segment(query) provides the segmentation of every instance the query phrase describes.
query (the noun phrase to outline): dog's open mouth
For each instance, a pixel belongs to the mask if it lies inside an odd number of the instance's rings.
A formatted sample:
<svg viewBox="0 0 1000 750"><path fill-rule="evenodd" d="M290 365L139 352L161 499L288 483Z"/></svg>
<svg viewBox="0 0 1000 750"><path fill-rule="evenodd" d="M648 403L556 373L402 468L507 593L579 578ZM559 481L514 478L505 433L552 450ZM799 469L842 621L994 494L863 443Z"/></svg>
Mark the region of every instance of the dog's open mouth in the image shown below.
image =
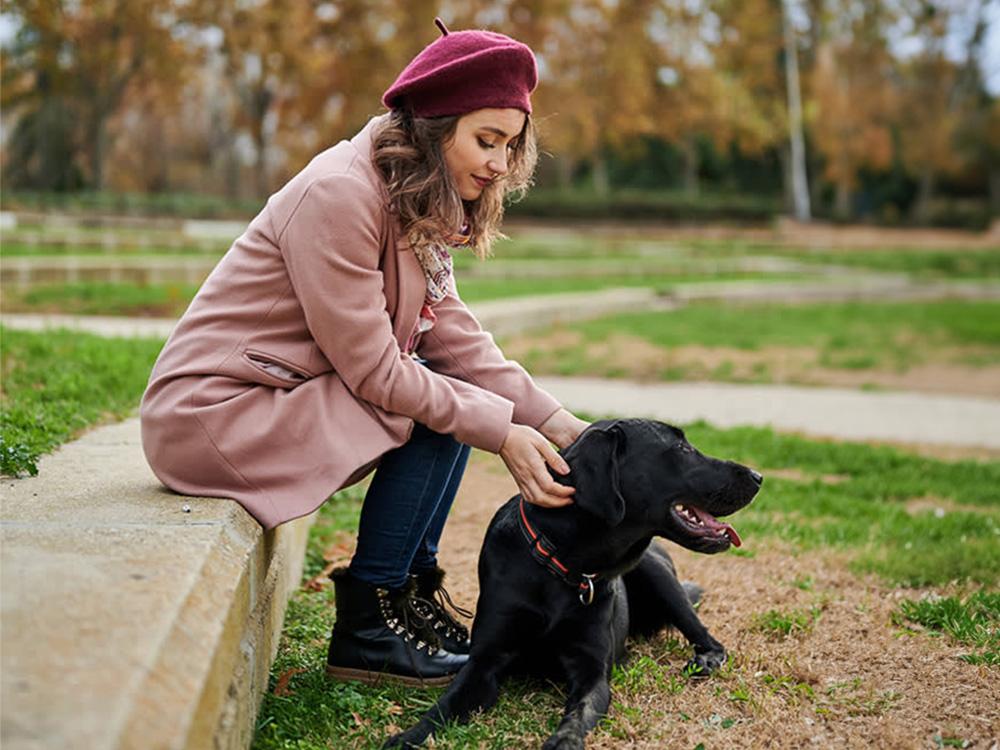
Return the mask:
<svg viewBox="0 0 1000 750"><path fill-rule="evenodd" d="M727 538L733 546L738 547L743 543L740 536L730 524L719 521L714 516L699 508L678 503L673 508L675 517L679 519L692 535L706 537Z"/></svg>

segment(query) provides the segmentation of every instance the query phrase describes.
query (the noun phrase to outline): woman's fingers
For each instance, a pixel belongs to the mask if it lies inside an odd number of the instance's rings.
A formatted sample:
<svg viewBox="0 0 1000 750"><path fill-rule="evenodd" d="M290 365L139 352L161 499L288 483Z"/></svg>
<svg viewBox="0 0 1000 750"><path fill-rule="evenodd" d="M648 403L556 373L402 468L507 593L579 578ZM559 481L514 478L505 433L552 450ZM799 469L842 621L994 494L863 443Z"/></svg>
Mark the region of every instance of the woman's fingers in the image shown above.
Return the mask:
<svg viewBox="0 0 1000 750"><path fill-rule="evenodd" d="M522 493L522 495L527 502L541 507L554 508L563 507L569 505L573 502L571 498L562 498L547 494L531 495Z"/></svg>
<svg viewBox="0 0 1000 750"><path fill-rule="evenodd" d="M551 484L541 484L537 477L533 476L522 487L522 495L527 502L544 507L562 507L572 503L573 488L561 485L552 481L546 471L545 475Z"/></svg>
<svg viewBox="0 0 1000 750"><path fill-rule="evenodd" d="M553 479L546 466L550 467L558 473L564 475L569 472L569 467L564 460L551 446L544 438L533 442L533 446L537 452L532 458L530 469L531 473L531 486L527 500L531 503L545 507L562 507L571 503L571 497L575 491L573 487L561 484Z"/></svg>
<svg viewBox="0 0 1000 750"><path fill-rule="evenodd" d="M526 501L545 507L560 507L570 504L574 488L563 485L555 481L549 473L546 466L551 466L553 470L561 474L568 472L569 467L543 436L531 428L521 425L513 425L501 450L501 455Z"/></svg>
<svg viewBox="0 0 1000 750"><path fill-rule="evenodd" d="M538 447L545 462L554 470L561 475L565 475L569 473L570 467L562 457L544 438L538 446ZM554 480L552 483L558 485Z"/></svg>

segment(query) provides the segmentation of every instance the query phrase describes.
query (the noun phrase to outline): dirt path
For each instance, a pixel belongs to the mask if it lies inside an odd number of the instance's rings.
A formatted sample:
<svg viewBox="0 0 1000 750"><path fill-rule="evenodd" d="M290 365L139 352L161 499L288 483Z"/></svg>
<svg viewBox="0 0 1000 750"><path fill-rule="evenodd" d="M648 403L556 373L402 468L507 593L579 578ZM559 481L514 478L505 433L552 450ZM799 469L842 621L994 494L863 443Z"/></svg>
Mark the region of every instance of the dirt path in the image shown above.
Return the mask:
<svg viewBox="0 0 1000 750"><path fill-rule="evenodd" d="M705 622L730 651L732 665L718 677L699 683L687 683L676 695L653 683L613 697L614 731L603 730L592 736L589 749L695 747L702 742L705 748L936 748L952 740L970 741L966 747L996 748L1000 734L1000 679L995 668L972 666L956 658L963 650L942 639L904 633L890 620L900 598L918 598L920 591L887 588L873 578L859 578L848 572L845 559L834 554L802 554L783 551L773 543L748 540L745 548L755 552L753 557L731 555L703 556L669 545L682 577L698 581L708 591L701 612ZM475 453L442 541L442 564L449 572L448 587L456 601L472 609L477 597L476 562L485 527L497 507L516 491L500 460L490 455ZM816 620L807 630L779 640L755 627L755 616L773 609L814 613ZM666 676L678 676L687 657L671 647L664 636L634 649L664 666Z"/></svg>
<svg viewBox="0 0 1000 750"><path fill-rule="evenodd" d="M907 345L921 362L901 370L892 368L890 364L856 369L823 366L824 351L812 346L763 346L753 351L721 346L710 347L693 345L666 347L658 346L641 337L621 332L599 341L587 341L581 331L559 327L550 331L513 336L504 342L504 354L522 363L535 375L558 374L562 363L570 359L581 361L580 369L587 374L613 373L616 377L645 382L661 382L663 372L683 373L685 382L715 380L714 372L725 371L722 382L758 382L763 372L770 383L842 388L873 388L952 395L966 395L1000 398L1000 364L964 365L963 359L990 356L988 348L934 347L922 342Z"/></svg>

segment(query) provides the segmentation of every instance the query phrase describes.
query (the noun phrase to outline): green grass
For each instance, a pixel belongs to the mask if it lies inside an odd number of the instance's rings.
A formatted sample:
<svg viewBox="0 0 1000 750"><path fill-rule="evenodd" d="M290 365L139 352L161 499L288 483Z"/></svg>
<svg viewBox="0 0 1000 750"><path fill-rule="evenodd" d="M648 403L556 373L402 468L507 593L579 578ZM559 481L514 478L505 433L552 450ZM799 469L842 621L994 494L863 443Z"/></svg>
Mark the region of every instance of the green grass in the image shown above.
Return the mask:
<svg viewBox="0 0 1000 750"><path fill-rule="evenodd" d="M973 652L962 654L959 658L972 664L1000 665L1000 592L977 591L964 599L931 595L919 600L903 600L894 616L894 623L905 626L909 623L915 623L935 635L945 634L953 641L973 648Z"/></svg>
<svg viewBox="0 0 1000 750"><path fill-rule="evenodd" d="M263 201L256 199L228 199L213 195L179 192L159 193L115 193L102 191L49 192L15 191L4 194L5 210L20 211L26 210L65 211L85 217L100 214L136 216L167 216L185 218L212 218L242 220L248 221L261 207Z"/></svg>
<svg viewBox="0 0 1000 750"><path fill-rule="evenodd" d="M775 638L783 639L794 634L809 633L820 616L820 610L817 606L807 610L800 609L786 610L771 609L754 617L753 628Z"/></svg>
<svg viewBox="0 0 1000 750"><path fill-rule="evenodd" d="M1000 302L991 301L979 302L943 301L923 303L844 303L784 305L723 306L718 304L694 304L678 311L619 315L571 326L584 332L588 339L603 339L613 332L626 331L659 346L667 347L697 343L704 346L718 346L752 350L767 346L822 346L834 360L840 355L890 347L895 356L905 356L899 351L912 342L896 343L902 335L933 344L971 345L997 345L1000 340Z"/></svg>
<svg viewBox="0 0 1000 750"><path fill-rule="evenodd" d="M944 462L906 454L890 448L813 441L756 428L719 430L700 423L685 428L691 441L710 454L731 457L764 470L766 479L759 498L732 519L746 542L741 552L775 541L793 551L833 547L849 552L855 571L876 573L888 584L923 586L962 582L995 587L1000 571L1000 499L994 489L1000 485L1000 462ZM328 683L322 671L333 614L333 590L327 587L317 592L300 587L291 601L280 646L260 715L253 749L376 748L390 732L410 726L441 692ZM691 687L682 670L691 649L672 632L656 639L633 644L633 660L613 671L613 708L596 732L627 740L632 725L667 727L681 715L643 716L643 695L680 694ZM503 688L499 705L464 727L450 726L440 735L436 748L503 748L538 746L555 727L564 698L557 686L528 681L514 681ZM900 693L876 689L856 679L815 688L790 677L763 674L759 685L791 704L808 704L818 716L881 716L901 699ZM318 575L325 566L324 551L336 545L339 536L355 533L363 490L354 487L325 504L311 533L305 579ZM754 626L776 638L794 637L812 628L824 607L821 603L809 609L772 609L759 615ZM727 665L710 683L735 706L752 705L758 694L745 671ZM966 509L947 513L906 512L906 500L927 495L940 497ZM982 613L995 651L997 596L968 599ZM799 469L806 482L767 477L768 469ZM838 484L823 483L822 477L831 473L845 478ZM814 581L806 577L791 584L809 591ZM738 718L719 715L719 727L731 726ZM286 695L275 695L280 680Z"/></svg>
<svg viewBox="0 0 1000 750"><path fill-rule="evenodd" d="M758 538L771 537L796 549L838 548L850 552L854 571L878 573L887 583L915 586L945 585L953 581L995 585L1000 581L1000 503L1000 462L943 462L907 454L891 448L851 443L818 442L775 433L768 429L746 427L721 431L700 423L686 429L691 441L709 454L730 457L756 467L766 475L760 497L733 519L750 550ZM909 511L905 502L929 495L957 509L938 514L932 510ZM797 469L810 478L805 481L768 477L768 470ZM822 481L823 475L837 475L845 479L833 485Z"/></svg>
<svg viewBox="0 0 1000 750"><path fill-rule="evenodd" d="M77 282L79 283L39 285L22 290L12 289L4 291L3 311L8 312L54 312L85 315L157 316L170 317L182 315L198 289L200 285L179 283L139 285L124 283L104 282Z"/></svg>
<svg viewBox="0 0 1000 750"><path fill-rule="evenodd" d="M378 748L389 734L410 725L436 700L442 690L421 690L392 686L376 687L328 681L323 670L325 651L334 617L334 601L332 584L317 592L300 587L290 600L276 660L272 668L269 687L258 715L257 731L252 746L254 750L352 748ZM530 744L540 745L558 717L561 700L549 687L535 681L513 681L502 693L499 704L487 715L466 726L449 726L436 737L438 748L484 747L499 750ZM304 577L307 581L320 573L326 564L324 553L340 534L356 532L364 487L355 486L336 495L322 507L310 533ZM280 696L275 691L283 675L286 679Z"/></svg>
<svg viewBox="0 0 1000 750"><path fill-rule="evenodd" d="M89 258L100 257L110 260L144 258L162 260L174 257L181 261L187 261L195 257L221 257L229 245L213 245L154 243L131 242L126 238L117 238L121 244L106 246L102 244L99 237L95 237L93 243L81 244L66 244L55 239L49 242L29 243L5 240L3 244L4 257L15 257L30 258L37 262L48 260L64 262L73 257Z"/></svg>
<svg viewBox="0 0 1000 750"><path fill-rule="evenodd" d="M817 249L743 240L657 239L568 231L562 233L534 234L528 229L496 245L494 262L510 259L613 259L625 262L670 260L679 263L704 263L714 261L721 264L748 257L773 257L814 266L818 272L822 266L834 266L864 271L906 274L923 281L948 279L965 280L1000 280L1000 247L963 249L917 250L903 248L855 249Z"/></svg>
<svg viewBox="0 0 1000 750"><path fill-rule="evenodd" d="M60 331L42 334L0 329L0 357L3 369L3 381L0 393L0 472L12 476L37 473L37 458L95 424L124 417L134 410L145 387L151 367L162 345L156 340L112 340L75 332Z"/></svg>
<svg viewBox="0 0 1000 750"><path fill-rule="evenodd" d="M860 370L875 368L904 371L925 361L941 361L945 347L974 349L975 356L962 356L963 363L973 366L1000 363L1000 302L943 301L919 303L831 303L788 306L767 304L740 306L700 303L671 311L624 314L563 326L567 330L579 333L582 341L555 347L547 345L530 352L521 361L531 371L553 371L562 374L597 374L614 377L613 363L595 360L585 354L588 344L604 342L617 334L628 333L666 351L679 346L726 347L752 352L767 347L811 347L817 351L817 364L825 367ZM683 366L661 372L662 379L683 379L690 375ZM728 368L720 367L701 376L726 379ZM771 379L765 365L757 374L759 381Z"/></svg>
<svg viewBox="0 0 1000 750"><path fill-rule="evenodd" d="M662 238L568 231L535 231L524 229L513 239L497 243L494 257L483 265L466 252L455 253L456 271L463 297L470 302L542 294L594 291L611 287L647 287L663 290L690 282L738 280L765 282L777 280L821 279L822 265L850 266L863 270L900 272L919 278L1000 278L1000 250L940 251L822 251L735 240L685 240L680 242ZM52 284L25 292L14 288L4 290L4 309L8 311L127 315L175 315L181 313L196 289L191 285L134 285L110 282L87 284ZM188 240L186 246L171 246L180 235L167 230L153 229L85 227L71 230L57 227L45 229L52 241L35 244L20 241L16 233L3 244L5 256L50 256L52 261L99 256L175 258L179 262L195 255L208 258L226 248L220 241L217 251L198 249L202 241ZM827 355L832 366L862 369L873 366L873 358L851 354L852 331L830 342ZM766 271L748 270L737 264L761 255L796 263L802 268ZM87 237L94 245L84 248L65 246L63 236ZM906 347L895 345L885 352L905 364ZM122 245L105 248L101 240L111 236ZM620 323L631 326L636 321L624 318ZM685 377L685 373L676 371L672 377ZM768 380L766 372L759 379Z"/></svg>
<svg viewBox="0 0 1000 750"><path fill-rule="evenodd" d="M682 277L676 274L624 275L609 274L601 277L572 277L572 269L567 269L567 275L557 278L500 278L470 277L459 280L460 295L465 302L473 302L524 296L593 291L618 287L652 288L661 291L687 283L736 280L767 282L777 280L788 281L789 275L739 273L721 274L692 273Z"/></svg>
<svg viewBox="0 0 1000 750"><path fill-rule="evenodd" d="M1000 247L972 250L915 251L902 249L805 251L795 248L770 248L765 252L817 265L832 265L864 270L907 274L918 280L960 279L965 280L997 280L1000 276Z"/></svg>

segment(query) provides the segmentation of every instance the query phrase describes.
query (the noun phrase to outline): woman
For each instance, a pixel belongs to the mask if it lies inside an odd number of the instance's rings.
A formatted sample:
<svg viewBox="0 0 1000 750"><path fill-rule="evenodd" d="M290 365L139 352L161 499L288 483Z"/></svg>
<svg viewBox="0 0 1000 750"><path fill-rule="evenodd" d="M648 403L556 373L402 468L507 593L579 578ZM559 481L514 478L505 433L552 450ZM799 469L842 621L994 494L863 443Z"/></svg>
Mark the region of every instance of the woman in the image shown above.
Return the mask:
<svg viewBox="0 0 1000 750"><path fill-rule="evenodd" d="M413 59L382 98L390 113L375 118L355 137L322 152L273 196L209 276L170 337L153 370L141 407L144 450L155 473L168 487L185 494L234 498L267 529L315 510L334 491L358 481L378 465L364 501L356 552L348 568L334 574L337 614L328 657L328 673L335 678L444 684L468 657L468 632L447 612L436 548L471 446L500 454L527 501L551 508L571 502L572 488L556 482L548 471L569 472L549 441L564 448L587 426L536 385L520 366L505 359L456 294L448 245L460 244L484 255L497 231L505 193L528 186L536 156L529 96L538 79L531 49L507 36L483 31L450 32L437 20L442 36Z"/></svg>

